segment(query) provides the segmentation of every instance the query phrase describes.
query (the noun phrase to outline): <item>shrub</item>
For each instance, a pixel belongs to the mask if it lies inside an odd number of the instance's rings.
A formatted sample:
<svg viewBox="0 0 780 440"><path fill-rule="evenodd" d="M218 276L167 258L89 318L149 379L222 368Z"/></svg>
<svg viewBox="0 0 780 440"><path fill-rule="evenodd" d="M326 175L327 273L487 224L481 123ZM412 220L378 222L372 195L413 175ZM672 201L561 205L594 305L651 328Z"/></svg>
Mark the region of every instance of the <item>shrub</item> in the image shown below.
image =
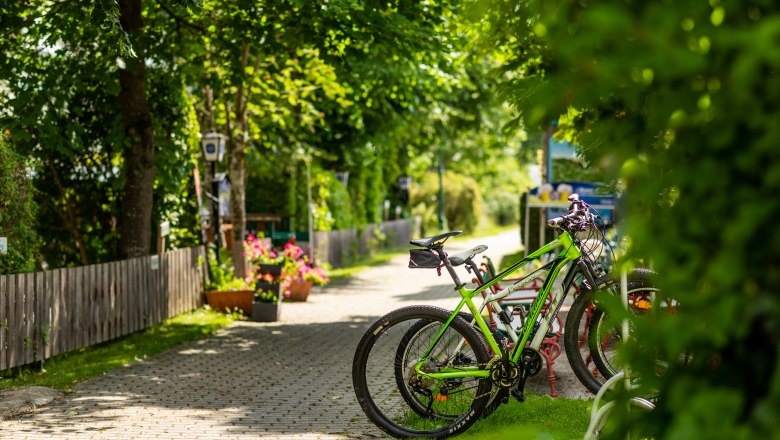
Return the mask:
<svg viewBox="0 0 780 440"><path fill-rule="evenodd" d="M0 137L0 237L8 238L8 249L6 254L0 254L0 274L27 272L34 270L38 246L38 240L34 229L37 207L33 199L33 187L29 177L27 165L21 157L17 154Z"/></svg>
<svg viewBox="0 0 780 440"><path fill-rule="evenodd" d="M501 225L517 224L519 220L519 202L522 192L520 191L514 191L498 190L490 193L489 197L485 197L485 214L488 220L496 224Z"/></svg>
<svg viewBox="0 0 780 440"><path fill-rule="evenodd" d="M482 198L479 187L474 179L449 171L444 176L444 212L446 220L446 229L461 230L467 233L475 231L479 224L479 219L482 212ZM419 184L413 185L410 194L410 204L412 208L412 213L422 217L424 234L431 235L432 231L438 231L438 211L439 181L438 174L432 172L426 174Z"/></svg>

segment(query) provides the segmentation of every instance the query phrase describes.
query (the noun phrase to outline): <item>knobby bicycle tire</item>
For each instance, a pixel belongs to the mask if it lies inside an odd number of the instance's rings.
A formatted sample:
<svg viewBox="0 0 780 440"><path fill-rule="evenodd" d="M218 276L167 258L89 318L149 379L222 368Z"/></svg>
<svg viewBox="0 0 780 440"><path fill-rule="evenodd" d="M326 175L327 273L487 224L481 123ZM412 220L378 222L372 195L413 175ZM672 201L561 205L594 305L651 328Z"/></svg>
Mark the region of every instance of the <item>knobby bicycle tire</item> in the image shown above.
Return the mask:
<svg viewBox="0 0 780 440"><path fill-rule="evenodd" d="M607 312L600 308L596 308L591 319L591 330L588 335L588 345L593 357L593 361L599 372L607 378L614 376L620 369L614 362L617 348L622 340L620 328L609 324ZM639 299L648 299L652 292L656 290L652 278L652 272L643 270L641 277L632 277L627 286L628 295L630 304L634 303ZM641 313L641 310L630 307L633 314Z"/></svg>
<svg viewBox="0 0 780 440"><path fill-rule="evenodd" d="M444 438L461 433L479 419L491 395L492 382L485 378L462 378L442 380L424 379L408 388L406 398L398 382L398 361L403 363L403 377L412 380L416 378L414 367L420 359L397 359L401 342L412 327L424 320L430 325L444 326L452 312L440 308L429 306L409 306L389 313L373 324L364 335L357 348L353 362L353 384L358 402L370 420L386 433L398 438L426 437L433 438ZM486 366L490 358L482 336L460 317L455 317L426 360L423 369L428 372L434 372L443 367L454 368L465 365ZM466 348L455 352L453 347L465 340ZM411 391L416 394L413 399L407 394Z"/></svg>
<svg viewBox="0 0 780 440"><path fill-rule="evenodd" d="M567 316L564 327L564 346L570 366L578 379L591 393L596 394L606 380L613 376L616 372L604 367L604 354L593 350L589 337L596 313L599 309L594 306L592 292L583 292L575 298ZM628 276L630 290L652 286L653 271L641 268L635 268ZM602 363L600 368L598 362Z"/></svg>

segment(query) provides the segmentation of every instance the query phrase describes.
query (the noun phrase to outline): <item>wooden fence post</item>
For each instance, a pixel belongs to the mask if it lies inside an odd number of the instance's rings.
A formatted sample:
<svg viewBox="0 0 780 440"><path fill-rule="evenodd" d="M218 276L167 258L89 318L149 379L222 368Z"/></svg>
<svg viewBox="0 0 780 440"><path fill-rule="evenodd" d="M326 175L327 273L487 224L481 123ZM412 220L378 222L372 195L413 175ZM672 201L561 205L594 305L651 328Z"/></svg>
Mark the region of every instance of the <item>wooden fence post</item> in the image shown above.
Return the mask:
<svg viewBox="0 0 780 440"><path fill-rule="evenodd" d="M7 341L8 325L8 320L9 314L7 306L7 293L8 291L7 286L9 277L4 275L0 275L0 370L4 370L8 368L7 349L6 345Z"/></svg>

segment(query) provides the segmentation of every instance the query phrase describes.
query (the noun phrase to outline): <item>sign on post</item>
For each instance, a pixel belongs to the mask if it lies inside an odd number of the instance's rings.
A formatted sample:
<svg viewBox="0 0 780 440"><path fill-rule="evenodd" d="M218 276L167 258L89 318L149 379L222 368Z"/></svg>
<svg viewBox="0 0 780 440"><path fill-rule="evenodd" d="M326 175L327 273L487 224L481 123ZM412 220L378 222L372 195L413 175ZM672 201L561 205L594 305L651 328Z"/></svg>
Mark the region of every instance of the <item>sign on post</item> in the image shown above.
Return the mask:
<svg viewBox="0 0 780 440"><path fill-rule="evenodd" d="M164 237L170 234L170 223L169 221L165 221L160 224L160 234L163 238Z"/></svg>
<svg viewBox="0 0 780 440"><path fill-rule="evenodd" d="M165 249L165 237L170 234L170 225L169 221L165 221L159 224L159 234L157 238L157 253L160 254L164 253Z"/></svg>

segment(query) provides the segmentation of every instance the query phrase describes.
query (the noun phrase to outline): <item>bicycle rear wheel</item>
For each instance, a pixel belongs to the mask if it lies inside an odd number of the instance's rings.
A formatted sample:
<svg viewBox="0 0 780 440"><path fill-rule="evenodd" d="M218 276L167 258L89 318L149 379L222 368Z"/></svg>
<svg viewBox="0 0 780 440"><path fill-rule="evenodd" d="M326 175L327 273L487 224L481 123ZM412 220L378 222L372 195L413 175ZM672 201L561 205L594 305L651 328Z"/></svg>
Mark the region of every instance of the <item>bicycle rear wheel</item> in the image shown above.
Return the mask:
<svg viewBox="0 0 780 440"><path fill-rule="evenodd" d="M451 313L443 309L427 306L410 306L387 314L371 326L358 345L353 363L353 384L359 404L371 421L387 433L398 438L421 437L445 438L464 431L479 418L490 397L492 384L488 378L465 377L439 380L427 378L418 378L415 369L434 337L423 337L409 341L410 329L424 321L425 334L436 331L434 336L443 328ZM445 330L423 364L423 371L433 373L445 368L451 371L461 368L485 367L490 358L483 338L460 317L456 317ZM403 345L408 346L403 350L398 349Z"/></svg>
<svg viewBox="0 0 780 440"><path fill-rule="evenodd" d="M421 319L406 332L398 348L395 369L396 381L400 392L411 408L420 415L425 415L425 403L419 401L418 397L410 387L409 380L407 376L408 364L421 357L434 339L441 327L441 322ZM495 386L491 396L481 415L482 419L489 416L505 399L508 394L508 390ZM462 312L458 315L478 332L478 328L472 324L473 315ZM469 356L464 354L460 361L469 360ZM485 338L480 332L479 337Z"/></svg>

